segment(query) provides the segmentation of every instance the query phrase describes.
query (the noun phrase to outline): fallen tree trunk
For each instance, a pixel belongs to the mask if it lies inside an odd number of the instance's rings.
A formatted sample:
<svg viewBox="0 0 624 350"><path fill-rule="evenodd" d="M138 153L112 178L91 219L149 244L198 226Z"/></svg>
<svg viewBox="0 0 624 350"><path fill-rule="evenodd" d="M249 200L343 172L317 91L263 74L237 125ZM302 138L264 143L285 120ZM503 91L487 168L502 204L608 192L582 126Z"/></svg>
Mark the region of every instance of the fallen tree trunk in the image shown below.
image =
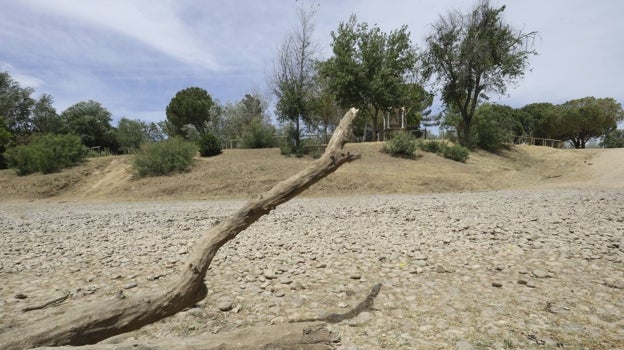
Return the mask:
<svg viewBox="0 0 624 350"><path fill-rule="evenodd" d="M221 334L202 335L188 338L177 338L140 342L134 341L117 344L99 344L79 346L79 350L183 350L239 350L272 349L290 349L321 350L332 349L334 345L340 338L329 331L326 323L291 323L281 325L247 328ZM36 350L76 350L76 347L68 346L48 347L36 348Z"/></svg>
<svg viewBox="0 0 624 350"><path fill-rule="evenodd" d="M240 209L204 234L196 244L179 277L164 287L158 292L146 293L131 297L101 301L80 305L57 316L52 317L0 334L0 350L23 349L44 346L77 345L92 344L115 335L132 331L172 315L202 300L207 295L207 289L204 283L205 274L218 249L236 236L259 218L268 213L277 206L291 199L347 162L355 160L358 156L343 152L343 148L351 133L351 124L357 113L356 109L352 108L344 116L329 142L324 154L306 169L276 185L268 191L251 200Z"/></svg>

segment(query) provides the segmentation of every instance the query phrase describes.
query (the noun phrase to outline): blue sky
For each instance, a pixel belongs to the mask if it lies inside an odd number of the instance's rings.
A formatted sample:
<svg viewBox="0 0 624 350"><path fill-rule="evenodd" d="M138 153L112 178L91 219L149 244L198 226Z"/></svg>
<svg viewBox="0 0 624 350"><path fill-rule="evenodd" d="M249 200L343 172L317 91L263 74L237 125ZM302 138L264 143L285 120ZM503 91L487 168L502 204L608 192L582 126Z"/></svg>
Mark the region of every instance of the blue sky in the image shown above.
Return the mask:
<svg viewBox="0 0 624 350"><path fill-rule="evenodd" d="M35 97L45 92L52 95L59 113L76 102L92 99L102 103L117 120L122 117L152 121L164 120L166 106L177 91L190 86L201 86L222 103L239 101L248 92L269 93L267 83L278 48L296 24L295 0L228 1L148 0L4 0L0 14L0 71L7 71L24 86L35 88ZM531 57L531 71L517 84L509 89L509 96L495 97L491 100L519 107L532 102L560 103L585 96L610 97L624 103L624 22L620 19L624 11L624 2L620 0L494 0L495 5L506 5L505 18L518 29L540 32L534 46L540 55ZM408 24L413 43L422 49L431 25L443 14L452 9L468 10L475 1L427 0L320 0L316 20L316 40L320 48L319 59L330 56L330 32L353 13L362 21L378 25L386 32Z"/></svg>

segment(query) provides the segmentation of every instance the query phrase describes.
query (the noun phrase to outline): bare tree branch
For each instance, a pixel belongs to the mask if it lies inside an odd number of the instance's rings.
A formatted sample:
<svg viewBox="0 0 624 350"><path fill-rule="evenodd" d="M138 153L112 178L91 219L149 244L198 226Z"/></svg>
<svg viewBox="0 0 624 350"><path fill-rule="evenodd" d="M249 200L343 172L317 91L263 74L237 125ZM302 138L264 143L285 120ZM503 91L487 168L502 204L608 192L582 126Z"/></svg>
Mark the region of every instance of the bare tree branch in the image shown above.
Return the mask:
<svg viewBox="0 0 624 350"><path fill-rule="evenodd" d="M217 225L209 229L196 244L179 277L158 291L125 298L101 301L79 306L60 315L28 324L0 335L0 349L7 350L30 348L40 346L77 345L92 344L115 335L135 330L172 315L202 300L206 295L207 289L204 283L206 272L219 248L235 237L258 219L279 205L291 199L343 165L360 157L342 151L351 134L351 125L358 111L353 107L346 113L332 137L323 156L301 172L277 184L271 189L248 202L245 206Z"/></svg>

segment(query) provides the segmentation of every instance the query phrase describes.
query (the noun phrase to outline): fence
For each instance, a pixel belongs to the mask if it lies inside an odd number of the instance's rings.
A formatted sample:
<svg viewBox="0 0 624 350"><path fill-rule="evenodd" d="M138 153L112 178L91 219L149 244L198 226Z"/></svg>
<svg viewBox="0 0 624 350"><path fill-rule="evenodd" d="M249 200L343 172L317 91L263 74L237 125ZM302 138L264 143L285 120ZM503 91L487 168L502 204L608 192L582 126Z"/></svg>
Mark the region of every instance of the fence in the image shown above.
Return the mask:
<svg viewBox="0 0 624 350"><path fill-rule="evenodd" d="M562 140L543 138L538 138L527 136L516 136L512 139L514 144L522 144L531 145L544 146L556 148L563 148L563 142Z"/></svg>
<svg viewBox="0 0 624 350"><path fill-rule="evenodd" d="M308 134L304 135L301 135L301 140L310 142L308 143L326 145L329 141L332 135L333 134ZM223 145L225 149L231 149L242 148L242 143L243 139L239 138L240 139L233 139L223 140ZM288 137L286 136L274 136L276 145L280 145L285 143Z"/></svg>

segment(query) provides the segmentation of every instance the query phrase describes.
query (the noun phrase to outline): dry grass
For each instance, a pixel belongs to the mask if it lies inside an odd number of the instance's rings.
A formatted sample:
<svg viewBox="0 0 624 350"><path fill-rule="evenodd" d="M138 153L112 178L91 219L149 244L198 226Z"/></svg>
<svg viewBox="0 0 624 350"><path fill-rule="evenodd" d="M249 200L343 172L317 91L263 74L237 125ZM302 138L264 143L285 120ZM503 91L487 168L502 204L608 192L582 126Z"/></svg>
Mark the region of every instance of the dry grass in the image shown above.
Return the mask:
<svg viewBox="0 0 624 350"><path fill-rule="evenodd" d="M588 169L588 162L605 150L563 150L532 146L519 146L498 155L480 151L472 152L466 163L455 162L429 153L420 152L418 159L395 158L381 152L382 143L347 144L346 151L362 154L362 159L345 166L304 193L309 196L348 195L379 193L425 193L487 190L565 185L588 181L594 175ZM27 200L55 197L66 199L76 198L130 200L247 198L268 189L277 182L290 176L301 170L315 160L308 158L282 157L278 149L261 149L257 150L227 150L219 156L208 158L198 158L192 172L170 176L139 179L132 176L131 156L113 156L90 159L86 164L49 175L35 174L18 178L12 170L0 170L0 189L4 199Z"/></svg>

